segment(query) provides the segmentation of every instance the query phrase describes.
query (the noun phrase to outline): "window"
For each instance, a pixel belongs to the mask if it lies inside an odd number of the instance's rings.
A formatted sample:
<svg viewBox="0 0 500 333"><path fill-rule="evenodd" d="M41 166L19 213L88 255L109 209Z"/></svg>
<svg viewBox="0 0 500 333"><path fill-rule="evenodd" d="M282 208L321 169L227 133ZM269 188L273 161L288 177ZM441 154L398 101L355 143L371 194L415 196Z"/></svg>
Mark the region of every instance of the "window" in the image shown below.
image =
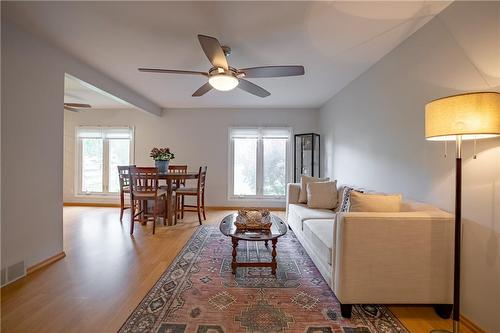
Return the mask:
<svg viewBox="0 0 500 333"><path fill-rule="evenodd" d="M78 127L76 131L77 143L78 170L77 174L78 194L115 194L119 192L119 184L117 166L122 165L130 165L133 161L132 155L133 149L133 129L126 127Z"/></svg>
<svg viewBox="0 0 500 333"><path fill-rule="evenodd" d="M272 198L280 199L284 198L286 185L288 177L288 165L290 128L230 128L230 170L229 189L230 197L237 198L253 198L257 199Z"/></svg>

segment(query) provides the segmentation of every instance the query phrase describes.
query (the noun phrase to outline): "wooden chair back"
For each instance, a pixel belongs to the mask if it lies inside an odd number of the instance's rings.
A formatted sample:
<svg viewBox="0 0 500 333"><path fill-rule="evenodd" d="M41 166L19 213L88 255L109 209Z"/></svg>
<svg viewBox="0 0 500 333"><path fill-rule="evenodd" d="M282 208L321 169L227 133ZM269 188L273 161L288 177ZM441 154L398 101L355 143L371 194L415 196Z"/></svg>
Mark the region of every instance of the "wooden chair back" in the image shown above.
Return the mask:
<svg viewBox="0 0 500 333"><path fill-rule="evenodd" d="M188 167L187 165L169 165L168 170L173 173L187 173ZM183 185L185 186L186 181L187 180L183 179L179 181L180 186L181 185Z"/></svg>
<svg viewBox="0 0 500 333"><path fill-rule="evenodd" d="M129 165L125 166L117 166L119 179L120 191L122 192L127 189L129 189L130 183L130 169L131 167L135 167L137 165Z"/></svg>
<svg viewBox="0 0 500 333"><path fill-rule="evenodd" d="M131 167L130 170L130 187L132 195L137 196L143 196L147 195L154 196L156 195L159 187L158 180L158 168L154 167Z"/></svg>
<svg viewBox="0 0 500 333"><path fill-rule="evenodd" d="M207 170L207 166L205 166L199 168L198 183L197 189L198 193L199 193L203 192L205 188L206 176Z"/></svg>

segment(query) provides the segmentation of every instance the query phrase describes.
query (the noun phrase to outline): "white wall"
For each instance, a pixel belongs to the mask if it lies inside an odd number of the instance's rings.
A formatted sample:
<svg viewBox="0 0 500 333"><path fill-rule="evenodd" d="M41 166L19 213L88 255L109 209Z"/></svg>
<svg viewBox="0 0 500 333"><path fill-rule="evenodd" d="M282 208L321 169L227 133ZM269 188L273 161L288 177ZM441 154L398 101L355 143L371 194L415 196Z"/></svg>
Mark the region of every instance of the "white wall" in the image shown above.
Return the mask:
<svg viewBox="0 0 500 333"><path fill-rule="evenodd" d="M22 31L7 20L8 15L2 6L1 75L1 109L1 175L2 179L1 196L1 268L23 261L29 267L63 251L62 215L63 195L63 114L64 74L68 73L84 78L91 83L97 83L116 93L118 97L148 109L152 112L160 112L159 108L149 101L127 88L35 37Z"/></svg>
<svg viewBox="0 0 500 333"><path fill-rule="evenodd" d="M433 203L449 211L454 210L454 145L449 145L448 158L443 158L443 145L424 140L424 105L432 99L464 91L487 90L500 91L500 2L480 3L456 2L330 100L320 111L320 122L324 150L325 174L342 182L385 192L401 192L407 197ZM464 314L489 332L500 332L498 305L500 298L500 139L478 142L478 159L472 160L472 144L466 142L463 181L463 207L464 225L462 297Z"/></svg>
<svg viewBox="0 0 500 333"><path fill-rule="evenodd" d="M62 112L64 77L59 70L52 70L59 67L54 52L37 41L27 38L10 27L2 26L2 153L2 221L2 267L25 260L27 267L62 251L62 179L59 175L62 171L62 138L63 116ZM43 62L38 57L42 55Z"/></svg>
<svg viewBox="0 0 500 333"><path fill-rule="evenodd" d="M163 117L157 117L138 111L130 109L117 110L113 109L105 110L91 110L78 113L65 111L64 172L64 202L117 202L117 199L107 200L93 198L75 197L74 183L75 167L75 127L79 125L123 125L135 127L135 164L144 166L155 164L149 156L150 150L156 146L169 146L174 152L176 157L171 164L187 164L193 171L203 165L208 165L206 203L210 206L232 206L257 205L255 202L228 201L227 196L228 172L228 128L232 126L276 126L292 127L295 133L314 132L318 130L317 117L318 111L313 109L298 110L264 109L193 109L171 110L165 111ZM284 206L284 202L274 202L262 203L258 205L266 205L274 207ZM290 164L294 159L290 158Z"/></svg>

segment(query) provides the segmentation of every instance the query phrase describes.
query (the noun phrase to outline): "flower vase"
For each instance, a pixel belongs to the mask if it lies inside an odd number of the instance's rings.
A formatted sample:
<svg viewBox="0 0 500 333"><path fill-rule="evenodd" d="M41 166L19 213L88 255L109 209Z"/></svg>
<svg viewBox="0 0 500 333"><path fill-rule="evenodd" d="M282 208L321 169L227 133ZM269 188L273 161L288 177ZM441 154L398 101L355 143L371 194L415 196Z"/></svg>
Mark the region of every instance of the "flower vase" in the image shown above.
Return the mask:
<svg viewBox="0 0 500 333"><path fill-rule="evenodd" d="M158 172L161 173L167 173L169 164L169 160L155 160L155 165L158 169Z"/></svg>

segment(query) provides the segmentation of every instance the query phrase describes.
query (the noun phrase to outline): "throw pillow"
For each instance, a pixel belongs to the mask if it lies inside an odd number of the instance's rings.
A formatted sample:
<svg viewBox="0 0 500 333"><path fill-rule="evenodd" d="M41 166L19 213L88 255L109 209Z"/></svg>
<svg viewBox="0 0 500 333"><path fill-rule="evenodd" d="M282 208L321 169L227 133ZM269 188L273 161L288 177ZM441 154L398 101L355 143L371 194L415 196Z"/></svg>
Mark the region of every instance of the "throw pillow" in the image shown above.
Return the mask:
<svg viewBox="0 0 500 333"><path fill-rule="evenodd" d="M355 189L351 187L347 186L346 185L343 189L342 194L342 198L341 200L339 212L347 212L349 211L350 203L350 195L354 190L354 192L363 193L363 191L358 189Z"/></svg>
<svg viewBox="0 0 500 333"><path fill-rule="evenodd" d="M399 212L400 210L402 195L400 194L394 195L372 194L365 194L352 191L350 194L350 205L349 212Z"/></svg>
<svg viewBox="0 0 500 333"><path fill-rule="evenodd" d="M334 209L337 205L337 181L327 181L325 182L312 182L307 184L307 204L309 208L322 209Z"/></svg>
<svg viewBox="0 0 500 333"><path fill-rule="evenodd" d="M307 184L313 182L320 182L329 181L329 178L321 178L313 177L302 175L301 178L301 189L299 197L299 203L307 203Z"/></svg>

